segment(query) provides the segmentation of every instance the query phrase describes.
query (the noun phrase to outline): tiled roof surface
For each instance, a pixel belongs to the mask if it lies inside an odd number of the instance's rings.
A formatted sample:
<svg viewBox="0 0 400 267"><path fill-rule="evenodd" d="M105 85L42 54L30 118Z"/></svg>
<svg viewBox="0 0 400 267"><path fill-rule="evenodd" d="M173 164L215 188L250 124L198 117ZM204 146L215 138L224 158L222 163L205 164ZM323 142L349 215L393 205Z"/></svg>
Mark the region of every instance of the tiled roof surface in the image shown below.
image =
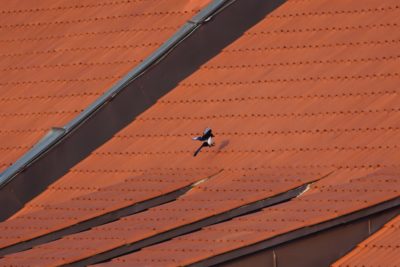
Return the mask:
<svg viewBox="0 0 400 267"><path fill-rule="evenodd" d="M27 258L30 263L39 266L43 264L57 265L71 262L91 256L117 247L136 242L148 237L222 213L287 191L304 184L315 180L325 175L317 170L307 173L296 170L283 170L274 174L269 173L265 170L257 171L234 171L222 172L199 184L177 200L151 209L147 211L125 217L120 220L94 228L85 232L79 233L32 249L7 258L0 265L11 261L14 265L20 262L16 258L22 258L21 265ZM30 230L32 234L37 234L38 226L45 226L50 224L45 220L52 217L51 211L47 217L35 218L36 224L29 229L23 226L21 233L25 238ZM25 221L19 220L18 225L26 225L37 213L30 213L25 216L29 218ZM57 210L59 214L76 214L76 210ZM88 204L80 205L80 212L87 212ZM15 220L10 220L7 227L15 229ZM131 192L125 191L123 195L120 194L120 198L126 198ZM50 253L54 255L50 258L45 257ZM78 206L69 204L70 209ZM116 196L108 192L112 199ZM67 225L72 220L66 220ZM104 201L105 205L111 204ZM16 232L10 231L11 235ZM8 239L13 237L4 236ZM127 185L123 187L127 190ZM83 249L76 249L78 247Z"/></svg>
<svg viewBox="0 0 400 267"><path fill-rule="evenodd" d="M351 6L347 1L329 2L289 1L253 28L184 81L180 85L112 139L75 167L71 171L23 209L20 214L51 203L62 202L120 181L133 173L154 170L207 169L268 167L307 166L325 165L329 167L363 168L398 164L398 145L399 127L398 52L400 33L394 30L400 9L394 1L385 1L384 8L381 1L367 1ZM218 136L216 149L203 151L197 158L191 157L196 145L189 137L199 134L205 126L213 126ZM301 10L323 15L294 15ZM371 27L385 22L391 23L392 27ZM318 30L315 25L328 25L330 30ZM364 20L354 20L354 16L364 16ZM361 21L364 26L355 28ZM73 190L81 184L81 190Z"/></svg>
<svg viewBox="0 0 400 267"><path fill-rule="evenodd" d="M55 204L73 207L74 199L94 194L100 189L121 183L120 194L127 198L135 197L122 189L127 178L157 171L162 179L168 179L168 173L201 171L213 173L225 169L220 175L209 180L209 184L216 187L221 183L221 194L195 195L207 204L201 204L219 212L247 202L254 196L254 189L260 189L261 177L242 178L246 186L235 187L235 175L225 177L226 173L248 174L254 172L278 174L283 172L308 173L317 168L323 174L335 170L334 175L318 182L318 186L295 200L266 209L258 213L234 220L238 225L229 222L191 234L196 237L186 242L184 237L172 240L170 249L180 251L182 246L192 246L192 252L180 253L182 262L199 260L224 251L270 237L277 233L315 223L399 196L398 173L390 173L390 179L367 175L379 169L399 165L400 101L398 83L400 33L398 23L400 8L396 1L289 1L246 33L198 70L157 103L35 199L9 222L26 216L20 228L9 230L11 236L23 236L25 231L30 233L28 215L47 210L50 215ZM110 230L106 225L16 254L5 257L4 262L49 264L112 248L115 244L128 243L135 239L167 229L161 222L184 215L187 223L204 215L201 208L193 208L193 201L185 201L196 194L191 192L169 205L179 205L179 210L163 210L163 206L132 216L146 222L145 226L138 229L121 225L130 217L119 220L121 228ZM217 146L203 151L195 158L191 155L197 146L190 137L198 134L206 126L215 129ZM224 239L225 234L228 239L220 245L207 243L208 236ZM231 236L235 241L235 230L243 234L244 243L229 242ZM146 252L159 247L155 246L128 257L146 259ZM259 223L268 220L270 210L276 214L277 222ZM154 253L167 262L173 263L166 252ZM154 183L142 184L145 191L153 190ZM266 191L259 195L267 198L270 184L264 184ZM97 208L104 206L87 202L88 207ZM94 212L90 210L81 212L83 217ZM97 241L104 237L114 242ZM358 190L367 190L366 194L357 194ZM314 180L310 175L303 182ZM175 220L174 225L186 222ZM350 178L366 176L360 180Z"/></svg>
<svg viewBox="0 0 400 267"><path fill-rule="evenodd" d="M326 185L324 181L318 182L306 193L290 201L268 208L256 213L236 218L230 221L207 227L197 232L179 237L163 243L146 248L138 252L118 258L106 264L100 264L100 266L183 266L197 262L222 253L243 247L301 228L320 223L396 197L400 194L400 181L399 170L390 170L376 173L351 179L349 182L331 185ZM357 172L350 173L345 171L337 175L343 176L354 177ZM334 175L325 179L334 182L338 176ZM382 180L387 180L383 184Z"/></svg>
<svg viewBox="0 0 400 267"><path fill-rule="evenodd" d="M147 173L144 175L132 175L127 177L118 183L116 183L89 194L72 198L70 202L64 202L47 206L34 212L19 216L14 219L9 220L0 224L0 228L2 233L0 240L0 246L4 247L50 233L109 212L142 202L158 196L163 195L185 187L204 179L213 174L210 172L195 172L176 172L169 174L164 172L162 175L154 173ZM67 190L84 190L84 186L77 184Z"/></svg>
<svg viewBox="0 0 400 267"><path fill-rule="evenodd" d="M332 265L334 267L378 267L382 266L389 267L393 267L400 266L400 259L399 255L400 243L400 216L398 216L385 225L382 229L360 244L355 249Z"/></svg>
<svg viewBox="0 0 400 267"><path fill-rule="evenodd" d="M162 0L156 1L134 0L87 0L83 1L71 0L54 1L50 0L32 1L16 0L3 2L0 8L0 125L0 172L9 166L41 139L51 127L62 127L89 105L118 80L164 42L184 23L209 1L201 0Z"/></svg>
<svg viewBox="0 0 400 267"><path fill-rule="evenodd" d="M1 248L55 231L95 217L111 211L126 207L179 189L202 180L210 176L219 181L215 184L208 182L198 187L196 197L202 198L193 200L185 197L181 201L198 201L198 205L210 199L223 198L219 201L226 201L226 205L221 205L208 213L201 215L205 217L213 215L219 211L228 210L249 203L270 197L318 179L328 174L327 170L311 170L313 171L283 170L273 173L266 171L251 171L246 173L242 171L224 173L213 177L219 172L176 172L172 174L151 174L147 173L143 175L129 176L122 181L89 194L72 198L71 201L47 206L42 209L18 216L14 219L3 222L0 226L4 233L0 238ZM80 189L80 185L74 185L76 190ZM171 205L180 207L181 203ZM14 231L5 231L12 228Z"/></svg>

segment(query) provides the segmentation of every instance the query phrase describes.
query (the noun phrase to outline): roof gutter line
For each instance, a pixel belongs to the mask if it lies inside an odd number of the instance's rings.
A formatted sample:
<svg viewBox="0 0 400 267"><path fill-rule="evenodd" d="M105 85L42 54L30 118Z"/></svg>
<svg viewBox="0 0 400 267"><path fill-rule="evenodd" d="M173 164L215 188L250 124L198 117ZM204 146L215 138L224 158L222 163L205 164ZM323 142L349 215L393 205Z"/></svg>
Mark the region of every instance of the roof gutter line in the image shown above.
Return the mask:
<svg viewBox="0 0 400 267"><path fill-rule="evenodd" d="M23 155L9 167L0 174L0 188L4 187L17 175L22 172L34 162L40 158L53 148L67 136L77 129L89 119L104 106L114 98L132 82L147 72L152 67L162 60L176 47L187 38L202 25L208 22L218 13L237 0L214 0L193 17L188 21L171 37L141 63L132 70L94 102L76 117L64 126L60 128L56 127L52 128L39 142Z"/></svg>
<svg viewBox="0 0 400 267"><path fill-rule="evenodd" d="M307 236L341 225L353 222L360 219L388 210L400 207L400 197L396 197L394 198L372 206L346 214L336 218L294 230L253 244L217 255L190 264L187 266L214 266L237 258L264 250L269 249L284 243Z"/></svg>

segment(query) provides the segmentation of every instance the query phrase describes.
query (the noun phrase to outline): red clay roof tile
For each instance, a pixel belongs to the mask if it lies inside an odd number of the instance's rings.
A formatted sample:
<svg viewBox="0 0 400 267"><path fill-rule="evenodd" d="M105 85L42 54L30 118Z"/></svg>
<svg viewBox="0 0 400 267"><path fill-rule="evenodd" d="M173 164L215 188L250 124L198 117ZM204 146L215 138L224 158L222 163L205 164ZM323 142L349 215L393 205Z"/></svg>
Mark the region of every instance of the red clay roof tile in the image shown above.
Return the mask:
<svg viewBox="0 0 400 267"><path fill-rule="evenodd" d="M34 200L12 219L43 211L43 207L51 205L72 205L72 201L121 182L132 174L155 171L162 175L167 172L224 170L224 173L263 171L274 173L287 171L308 173L314 169L340 169L333 177L317 182L316 187L295 200L246 217L252 220L239 219L200 231L189 241L182 237L128 256L134 261L138 259L149 260L149 254L154 255L152 263L158 260L164 264L176 264L167 252L157 252L157 248L172 243L172 248L183 252L173 256L179 263L193 262L287 231L333 218L399 196L397 175L388 180L377 176L348 180L355 177L362 177L378 169L399 164L399 127L398 54L399 34L397 22L400 10L394 1L369 0L362 3L343 1L289 1L259 23L199 69L153 106ZM159 222L147 222L155 218L181 218L194 203L183 197L175 203L183 203L181 210L165 211L162 206L140 214L141 223L136 223L137 228L125 226L125 219L118 220L121 228L109 229L104 226L20 253L6 257L3 262L21 263L35 259L41 265L70 261L82 255L95 254L120 244L164 231ZM250 182L238 187L230 180L222 188L225 201L215 201L205 213L199 208L192 208L193 215L186 222L214 212L220 212L241 202L232 200L237 194L235 190L250 191L241 197L245 201L255 196L255 189L267 191L273 183L261 184L257 175L250 178ZM200 132L205 127L214 127L218 146L202 151L196 159L191 156L196 146L190 138ZM272 210L277 223L269 221L265 227L256 219L264 220ZM20 237L31 230L22 227ZM212 197L198 194L200 200ZM211 194L217 200L223 195ZM366 190L366 194L356 194L360 190ZM220 238L221 242L206 242L212 240ZM81 242L71 241L76 236ZM103 242L106 237L114 242ZM84 241L98 238L96 242ZM182 222L171 220L174 225Z"/></svg>
<svg viewBox="0 0 400 267"><path fill-rule="evenodd" d="M400 265L399 251L400 243L399 239L400 233L400 216L398 216L387 223L384 227L369 238L358 245L355 249L332 265L334 267L342 267L346 266L349 267L365 266L372 267L383 266L392 267Z"/></svg>
<svg viewBox="0 0 400 267"><path fill-rule="evenodd" d="M1 231L9 231L12 229L14 238L7 236L0 237L0 243L3 248L12 244L28 240L75 224L115 210L130 206L185 187L209 176L203 172L180 172L179 175L176 171L173 175L164 174L162 175L158 174L132 175L119 182L103 188L89 194L76 196L68 201L50 205L40 206L37 211L25 214L4 222L0 224ZM76 184L74 188L57 188L55 193L71 190L85 191L83 188ZM33 223L36 227L30 227Z"/></svg>
<svg viewBox="0 0 400 267"><path fill-rule="evenodd" d="M332 185L325 189L324 180L316 182L312 188L304 194L287 202L266 208L261 211L225 222L204 228L202 230L167 241L115 259L108 263L96 265L97 266L130 266L134 265L149 266L185 266L220 254L256 243L294 230L313 225L345 215L353 212L397 197L400 191L398 170L386 170L365 176L357 177L355 172L340 172L325 179L335 181L338 176L354 177L347 182L337 185ZM387 179L393 181L387 184L386 189L376 189L375 186L381 185L379 179ZM363 194L354 194L361 190Z"/></svg>
<svg viewBox="0 0 400 267"><path fill-rule="evenodd" d="M84 250L72 253L73 257L63 257L63 263L85 258L104 251L127 244L139 241L144 238L210 217L248 204L275 196L325 176L327 173L316 169L309 173L295 170L285 170L275 173L270 173L266 171L233 171L223 172L197 185L187 193L175 201L154 208L144 212L125 217L120 220L94 228L76 235L71 235L64 239L39 246L30 251L29 255L35 254L39 263L42 254L42 250L47 251L51 248L65 245L72 246L69 242L75 243L76 239L83 240L90 239L95 246L90 251ZM96 193L73 200L62 205L50 206L38 211L27 214L1 224L2 229L9 228L15 225L15 220L20 225L28 224L34 217L36 222L35 228L31 228L29 233L25 227L18 228L14 227L14 232L18 232L20 228L23 234L19 237L2 239L2 246L32 238L39 235L57 230L61 228L89 218L88 216L97 216L106 212L107 208L114 209L127 206L138 201L137 191L141 191L140 182L133 180L134 192L129 192L129 184L125 183L118 184L121 188L107 195L103 201L96 203L96 196L104 193L108 188ZM152 189L159 188L164 184L157 181L156 186L147 182L142 184L145 189ZM147 191L142 197L165 193L165 190ZM56 257L52 264L58 265L60 259ZM116 241L111 244L108 241L108 236ZM118 197L127 198L130 200L122 200ZM78 201L87 198L91 201ZM79 242L86 248L87 244ZM57 220L57 214L62 217ZM44 230L39 231L37 226ZM129 199L131 195L133 199Z"/></svg>
<svg viewBox="0 0 400 267"><path fill-rule="evenodd" d="M64 126L118 80L170 37L179 27L210 1L191 1L186 0L134 1L129 0L113 1L13 1L1 6L0 14L0 55L2 59L0 63L0 124L4 126L0 131L0 172L9 166L41 139L51 127Z"/></svg>

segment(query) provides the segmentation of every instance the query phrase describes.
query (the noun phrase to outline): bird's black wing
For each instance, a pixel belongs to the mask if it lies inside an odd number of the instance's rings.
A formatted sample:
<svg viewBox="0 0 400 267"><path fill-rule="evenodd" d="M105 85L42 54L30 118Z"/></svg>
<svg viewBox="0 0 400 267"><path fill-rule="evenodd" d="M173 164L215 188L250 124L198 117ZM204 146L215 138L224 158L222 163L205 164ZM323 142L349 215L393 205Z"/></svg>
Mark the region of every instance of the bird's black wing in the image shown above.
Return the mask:
<svg viewBox="0 0 400 267"><path fill-rule="evenodd" d="M203 134L202 139L206 140L210 137L214 137L214 135L212 133L212 129L210 128L206 128Z"/></svg>

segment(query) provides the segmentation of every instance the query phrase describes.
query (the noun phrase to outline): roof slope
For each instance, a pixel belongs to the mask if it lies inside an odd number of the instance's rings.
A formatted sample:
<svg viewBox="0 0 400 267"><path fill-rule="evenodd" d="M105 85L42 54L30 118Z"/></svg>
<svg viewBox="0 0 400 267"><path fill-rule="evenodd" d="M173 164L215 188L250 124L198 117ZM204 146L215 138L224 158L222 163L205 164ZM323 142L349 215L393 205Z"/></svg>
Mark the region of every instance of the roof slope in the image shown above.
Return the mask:
<svg viewBox="0 0 400 267"><path fill-rule="evenodd" d="M262 21L188 78L156 104L50 187L11 220L0 225L4 229L10 222L22 222L9 234L23 236L30 222L45 219L40 217L30 218L28 214L42 210L50 213L55 204L64 203L64 209L72 208L73 199L87 196L109 186L121 183L110 199L119 201L118 194L133 198L136 193L123 191L124 183L132 176L133 185L147 179L135 175L157 172L161 179L172 172L192 171L242 173L255 171L279 174L286 170L309 172L317 168L324 173L337 170L332 177L319 181L319 187L332 186L335 193L312 191L319 202L326 203L325 210L316 213L310 208L311 223L325 220L399 196L397 174L392 174L395 183L370 176L365 182L349 179L370 174L379 169L399 164L399 105L398 76L399 62L398 48L400 33L398 26L399 9L394 1L370 1L364 3L341 1L290 1ZM70 236L31 250L6 257L3 262L16 260L20 263L36 260L40 263L66 257L75 257L82 249L76 249L80 243L85 247L87 243L73 242L74 236ZM207 126L214 127L217 137L217 147L203 151L194 159L191 154L197 147L190 138ZM280 228L282 232L305 225L298 222L307 201L296 200L272 208L281 209L282 216L296 217L290 228ZM186 211L194 204L189 201L177 210L163 213L145 212L141 216L153 215L147 222L147 233L160 231L159 224L150 222L152 217L162 221ZM121 239L121 233L110 231L104 226L85 233L92 238L103 234L110 238ZM354 182L357 190L369 189L370 198L352 200ZM137 233L137 229L127 228L122 241L132 242L126 236ZM262 229L255 235L259 238L270 238L268 229ZM63 251L51 259L46 255L46 249ZM143 191L151 191L158 187L146 180ZM217 187L226 180L216 177L209 182ZM87 202L94 209L113 204ZM97 253L96 242L91 242L86 248ZM249 188L259 187L254 176L249 182ZM245 203L253 194L250 189L243 197ZM341 203L344 198L346 205L335 207L331 200ZM226 206L216 201L216 208L223 211ZM291 209L285 209L288 204L299 210L300 216ZM89 209L83 208L80 214L89 214ZM374 192L375 187L383 187L382 191ZM208 200L217 199L219 195L214 194ZM258 220L254 220L255 227L261 227ZM339 209L337 214L330 209ZM343 170L351 170L350 174Z"/></svg>
<svg viewBox="0 0 400 267"><path fill-rule="evenodd" d="M400 264L399 250L400 246L400 216L398 216L389 222L380 230L363 242L358 245L355 249L332 265L334 267L358 267L356 266L373 267L383 266L392 267L399 266Z"/></svg>
<svg viewBox="0 0 400 267"><path fill-rule="evenodd" d="M66 201L118 182L133 174L152 171L203 170L238 169L260 167L268 168L325 166L329 168L374 168L398 164L399 111L398 70L399 62L397 53L399 32L395 30L399 9L390 6L390 1L385 1L386 9L381 9L382 3L378 1L367 1L360 6L349 7L347 2L329 3L324 1L319 4L304 2L288 2L207 63L202 68L182 82L179 86L83 161L24 208L19 215L47 205ZM191 141L190 137L198 134L206 126L214 127L218 136L216 149L203 151L196 159L191 156L197 145ZM304 9L311 14L328 13L322 16L305 14L300 16L285 15ZM364 8L371 8L371 12L363 12ZM318 29L309 25L322 25Z"/></svg>
<svg viewBox="0 0 400 267"><path fill-rule="evenodd" d="M365 176L357 177L357 173L343 172L338 176L356 177L345 183L326 185L326 181L317 182L311 189L302 195L289 201L252 214L236 218L230 221L207 227L197 232L179 237L166 242L149 247L132 254L118 258L108 263L99 265L101 266L186 266L236 249L245 247L298 229L307 227L345 215L369 206L397 197L400 192L400 183L399 169L380 172ZM325 178L334 183L337 176ZM381 182L382 178L390 181L383 184Z"/></svg>
<svg viewBox="0 0 400 267"><path fill-rule="evenodd" d="M104 1L87 0L83 1L68 0L56 1L47 0L37 1L26 1L16 0L2 4L0 12L0 47L1 51L0 73L0 122L2 126L0 133L0 172L13 163L39 140L53 127L60 127L66 124L114 84L118 80L164 42L185 22L210 1L169 0L149 1L138 0Z"/></svg>
<svg viewBox="0 0 400 267"><path fill-rule="evenodd" d="M205 181L199 183L187 193L174 201L131 216L124 217L114 222L93 228L87 231L66 237L31 249L6 258L2 263L22 264L28 258L31 264L39 266L44 264L55 265L69 263L91 257L97 254L149 238L157 234L165 232L209 218L261 200L270 198L278 195L324 176L316 170L308 173L296 170L285 170L275 173L268 173L268 170L260 170L256 171L225 171L218 174ZM7 241L22 241L26 238L37 234L38 230L51 231L57 230L57 228L47 228L49 223L46 219L54 219L57 215L66 217L63 223L72 223L69 217L86 212L96 204L95 199L88 196L94 203L90 206L86 203L77 203L72 206L68 201L70 210L65 209L51 210L46 213L33 212L25 216L25 221L19 220L10 220L7 225L15 229L16 224L23 225L27 223L28 217L37 221L33 227L23 229L23 236L15 239L15 234L22 231L9 231L10 237L6 233L3 239L2 246ZM128 194L129 189L140 191L139 185L132 185L124 184L123 187ZM111 198L103 205L109 205L110 201L117 198L116 192L104 192ZM253 210L263 207L259 202ZM50 253L54 255L50 258L45 257ZM127 198L125 193L121 198ZM81 249L76 249L78 245ZM108 238L112 237L112 241Z"/></svg>

